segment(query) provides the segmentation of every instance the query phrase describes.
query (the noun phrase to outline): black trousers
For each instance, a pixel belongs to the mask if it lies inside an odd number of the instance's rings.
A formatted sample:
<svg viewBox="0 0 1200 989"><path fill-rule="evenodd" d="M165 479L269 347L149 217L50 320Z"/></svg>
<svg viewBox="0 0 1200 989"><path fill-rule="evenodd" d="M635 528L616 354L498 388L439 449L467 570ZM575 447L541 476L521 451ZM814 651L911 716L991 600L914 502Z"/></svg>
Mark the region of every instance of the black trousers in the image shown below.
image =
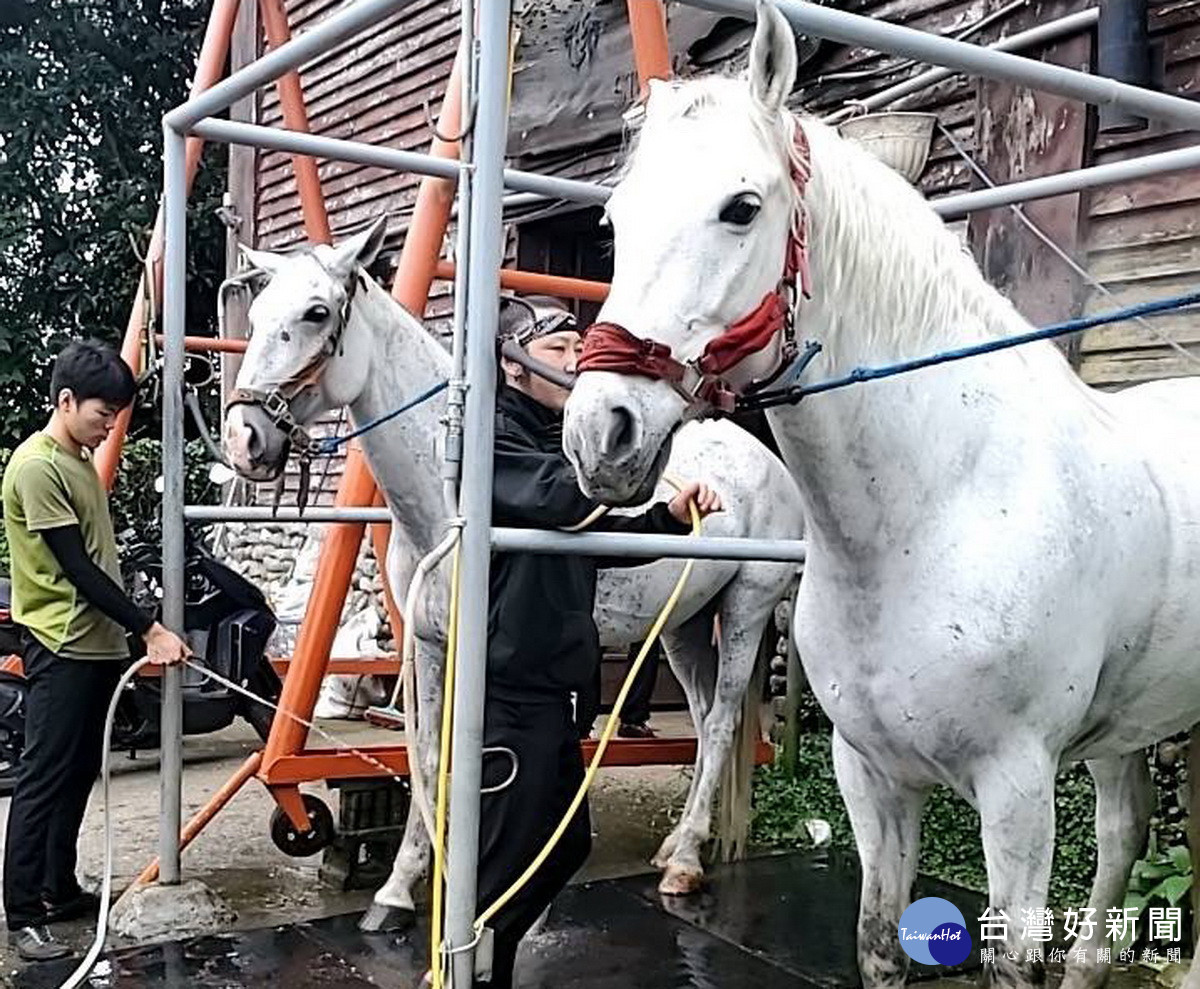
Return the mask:
<svg viewBox="0 0 1200 989"><path fill-rule="evenodd" d="M119 661L74 660L58 656L27 635L24 656L25 675L28 682L25 749L10 804L3 864L3 901L9 931L43 921L46 903L63 904L81 893L76 875L77 841L90 792L101 765L104 717L124 664Z"/></svg>
<svg viewBox="0 0 1200 989"><path fill-rule="evenodd" d="M530 702L489 697L485 707L484 747L500 746L513 750L518 759L515 779L504 789L481 797L480 850L478 878L479 909L484 910L509 888L542 849L568 807L585 774L578 733L569 699L549 703L542 699ZM513 969L519 941L586 860L591 848L590 820L586 799L550 857L524 888L487 924L495 933L491 982L480 984L493 989L510 989L513 983ZM512 760L501 752L484 754L483 785L485 789L501 785L510 775Z"/></svg>
<svg viewBox="0 0 1200 989"><path fill-rule="evenodd" d="M661 641L656 641L651 648L632 685L621 715L621 723L628 725L641 725L649 722L651 715L651 701L655 688L662 655ZM638 643L630 647L627 658L631 668L643 644Z"/></svg>

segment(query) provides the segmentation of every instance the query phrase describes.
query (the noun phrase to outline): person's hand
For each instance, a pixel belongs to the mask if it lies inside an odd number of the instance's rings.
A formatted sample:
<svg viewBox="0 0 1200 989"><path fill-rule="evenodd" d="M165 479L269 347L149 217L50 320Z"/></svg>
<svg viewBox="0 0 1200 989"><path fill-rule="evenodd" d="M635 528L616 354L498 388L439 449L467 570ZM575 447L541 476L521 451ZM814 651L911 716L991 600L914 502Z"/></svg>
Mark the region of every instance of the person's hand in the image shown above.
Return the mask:
<svg viewBox="0 0 1200 989"><path fill-rule="evenodd" d="M143 637L148 657L153 664L166 666L178 664L193 654L185 642L178 636L160 623L155 622Z"/></svg>
<svg viewBox="0 0 1200 989"><path fill-rule="evenodd" d="M681 523L689 525L692 521L688 503L694 501L699 514L702 519L722 509L721 499L717 492L701 482L693 481L686 484L668 504L668 508L672 516Z"/></svg>

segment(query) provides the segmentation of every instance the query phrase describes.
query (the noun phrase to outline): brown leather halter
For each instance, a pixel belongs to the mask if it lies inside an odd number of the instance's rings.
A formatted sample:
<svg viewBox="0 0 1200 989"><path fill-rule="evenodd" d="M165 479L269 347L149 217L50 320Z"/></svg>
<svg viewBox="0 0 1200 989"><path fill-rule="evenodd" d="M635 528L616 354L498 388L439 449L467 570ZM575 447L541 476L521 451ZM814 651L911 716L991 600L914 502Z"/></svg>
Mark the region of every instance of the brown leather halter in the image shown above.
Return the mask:
<svg viewBox="0 0 1200 989"><path fill-rule="evenodd" d="M292 414L291 404L304 389L318 385L329 361L339 351L345 327L348 321L358 281L358 277L352 278L346 290L346 297L339 310L336 324L318 354L308 363L288 379L265 389L237 388L231 391L226 407L226 413L236 405L252 405L260 408L272 424L286 435L293 451L303 458L312 456L317 444Z"/></svg>
<svg viewBox="0 0 1200 989"><path fill-rule="evenodd" d="M808 141L798 120L794 121L795 152L790 171L798 195L781 278L754 311L727 327L720 335L709 342L697 360L683 362L674 357L670 347L653 339L637 337L624 327L607 321L588 326L577 371L610 371L667 381L684 397L690 407L726 413L732 412L740 395L766 388L792 364L798 353L792 316L797 282L804 297L810 297L806 216L801 202L811 171L811 159ZM785 336L779 367L769 376L738 390L728 383L724 376L746 358L765 349L782 330Z"/></svg>

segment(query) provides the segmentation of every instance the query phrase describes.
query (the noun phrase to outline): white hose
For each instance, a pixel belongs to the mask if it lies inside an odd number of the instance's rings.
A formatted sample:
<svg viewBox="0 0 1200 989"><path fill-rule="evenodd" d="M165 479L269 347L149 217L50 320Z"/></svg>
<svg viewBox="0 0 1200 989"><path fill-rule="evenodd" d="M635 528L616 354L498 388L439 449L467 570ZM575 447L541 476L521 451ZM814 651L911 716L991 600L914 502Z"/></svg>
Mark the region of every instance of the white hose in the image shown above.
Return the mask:
<svg viewBox="0 0 1200 989"><path fill-rule="evenodd" d="M96 934L84 958L72 974L61 984L60 989L75 989L86 981L104 948L109 920L113 869L113 848L110 803L110 746L116 711L122 692L133 677L152 661L147 656L135 662L123 673L109 702L104 729L101 772L104 809L104 864Z"/></svg>
<svg viewBox="0 0 1200 989"><path fill-rule="evenodd" d="M96 933L88 952L73 973L60 985L58 989L76 989L85 983L103 951L108 928L113 875L113 844L110 802L110 783L111 777L110 754L111 739L117 706L122 692L134 676L151 662L147 657L134 662L122 675L110 701L105 722L101 770L104 808L104 864ZM289 711L194 661L185 660L184 664L227 689L265 706L305 726L336 746L351 753L398 782L404 780L381 761L309 720Z"/></svg>
<svg viewBox="0 0 1200 989"><path fill-rule="evenodd" d="M420 762L420 750L417 739L417 722L418 714L415 703L416 611L425 578L453 549L461 535L461 526L455 525L440 543L419 562L406 594L403 618L402 661L401 673L390 706L395 707L398 693L403 696L404 734L408 756L411 793L431 841L435 840L434 814ZM443 698L443 703L451 703L451 698Z"/></svg>

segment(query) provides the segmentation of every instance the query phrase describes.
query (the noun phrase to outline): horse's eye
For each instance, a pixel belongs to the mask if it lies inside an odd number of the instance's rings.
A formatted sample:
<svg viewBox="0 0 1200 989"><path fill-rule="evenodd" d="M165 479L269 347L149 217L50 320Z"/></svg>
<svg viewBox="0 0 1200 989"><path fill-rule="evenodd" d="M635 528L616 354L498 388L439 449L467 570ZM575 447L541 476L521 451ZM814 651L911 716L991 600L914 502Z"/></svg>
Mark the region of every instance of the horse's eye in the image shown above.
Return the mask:
<svg viewBox="0 0 1200 989"><path fill-rule="evenodd" d="M319 323L324 322L330 316L330 311L328 307L322 304L314 304L305 311L303 318L304 322Z"/></svg>
<svg viewBox="0 0 1200 989"><path fill-rule="evenodd" d="M724 205L720 213L720 221L736 226L747 226L754 220L761 208L761 203L757 196L750 193L743 193L736 196Z"/></svg>

